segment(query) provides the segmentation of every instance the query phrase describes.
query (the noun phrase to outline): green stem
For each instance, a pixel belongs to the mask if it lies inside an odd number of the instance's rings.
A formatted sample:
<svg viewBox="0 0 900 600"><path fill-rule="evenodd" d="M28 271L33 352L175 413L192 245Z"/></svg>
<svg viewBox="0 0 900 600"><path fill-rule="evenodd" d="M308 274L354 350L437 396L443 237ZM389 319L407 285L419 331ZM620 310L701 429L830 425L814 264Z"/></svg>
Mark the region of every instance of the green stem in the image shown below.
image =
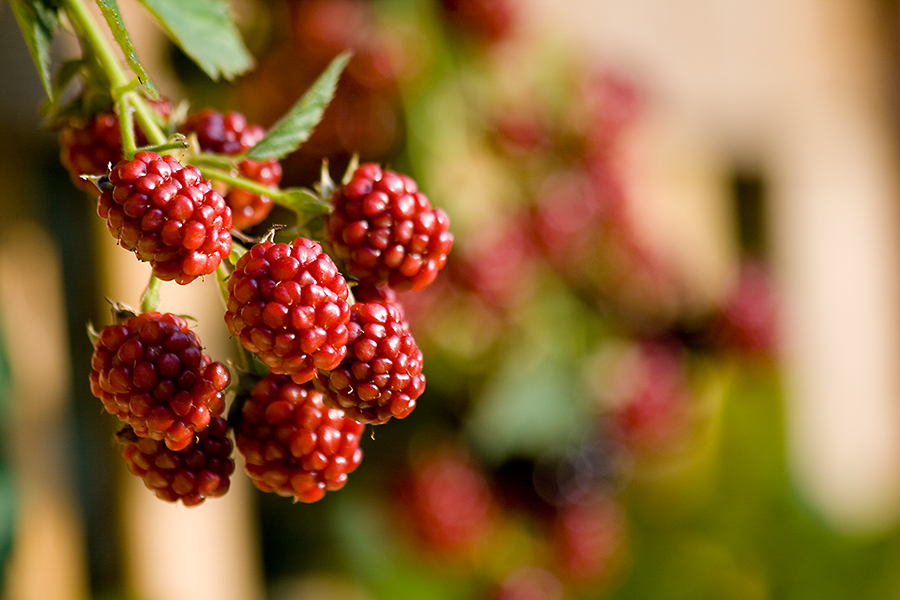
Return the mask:
<svg viewBox="0 0 900 600"><path fill-rule="evenodd" d="M133 106L135 111L134 117L152 144L162 144L166 142L166 134L158 127L155 114L141 95L134 91L133 82L122 67L116 54L98 26L94 17L87 8L82 0L61 0L61 4L84 44L94 56L109 79L112 88L111 92L115 101L122 99Z"/></svg>
<svg viewBox="0 0 900 600"><path fill-rule="evenodd" d="M220 181L227 184L232 187L236 187L250 191L256 194L268 196L276 202L281 201L286 194L281 189L264 185L252 180L242 177L233 175L229 172L220 168L205 166L198 166L205 178Z"/></svg>
<svg viewBox="0 0 900 600"><path fill-rule="evenodd" d="M89 48L109 78L113 88L124 88L130 84L130 80L120 65L118 59L99 28L93 16L81 0L61 0L61 3L74 27L79 33L79 37Z"/></svg>
<svg viewBox="0 0 900 600"><path fill-rule="evenodd" d="M147 287L141 297L141 304L140 309L142 313L150 312L154 312L158 309L160 300L160 290L162 281L154 276L151 277Z"/></svg>
<svg viewBox="0 0 900 600"><path fill-rule="evenodd" d="M134 108L127 102L120 98L117 104L117 109L120 125L121 137L122 141L123 155L126 160L131 160L136 152L137 145L134 127Z"/></svg>

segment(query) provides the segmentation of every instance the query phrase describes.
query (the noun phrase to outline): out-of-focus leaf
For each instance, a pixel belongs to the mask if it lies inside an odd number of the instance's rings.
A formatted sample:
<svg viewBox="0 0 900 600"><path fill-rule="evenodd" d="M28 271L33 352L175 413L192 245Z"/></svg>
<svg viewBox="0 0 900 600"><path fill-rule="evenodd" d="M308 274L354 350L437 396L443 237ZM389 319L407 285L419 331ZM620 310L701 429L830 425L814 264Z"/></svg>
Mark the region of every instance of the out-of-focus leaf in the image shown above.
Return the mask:
<svg viewBox="0 0 900 600"><path fill-rule="evenodd" d="M506 361L488 383L472 413L468 423L468 432L485 456L498 462L515 455L539 456L564 446L583 431L585 425L583 397L568 365L552 355L532 356L528 348L509 353Z"/></svg>
<svg viewBox="0 0 900 600"><path fill-rule="evenodd" d="M310 137L315 126L319 123L326 108L333 98L339 78L351 55L348 51L336 56L312 86L270 130L264 138L247 152L247 158L254 160L263 160L271 158L282 158L295 151Z"/></svg>
<svg viewBox="0 0 900 600"><path fill-rule="evenodd" d="M252 68L253 60L242 39L227 5L219 0L139 0L157 20L170 38L175 43L213 80L225 79L230 80Z"/></svg>
<svg viewBox="0 0 900 600"><path fill-rule="evenodd" d="M57 12L51 5L40 0L9 0L12 9L33 59L43 86L51 101L55 98L50 70L50 49L59 24Z"/></svg>
<svg viewBox="0 0 900 600"><path fill-rule="evenodd" d="M152 82L138 59L129 35L123 21L116 0L96 0L105 19L129 66L146 90L155 98L159 96L158 90Z"/></svg>

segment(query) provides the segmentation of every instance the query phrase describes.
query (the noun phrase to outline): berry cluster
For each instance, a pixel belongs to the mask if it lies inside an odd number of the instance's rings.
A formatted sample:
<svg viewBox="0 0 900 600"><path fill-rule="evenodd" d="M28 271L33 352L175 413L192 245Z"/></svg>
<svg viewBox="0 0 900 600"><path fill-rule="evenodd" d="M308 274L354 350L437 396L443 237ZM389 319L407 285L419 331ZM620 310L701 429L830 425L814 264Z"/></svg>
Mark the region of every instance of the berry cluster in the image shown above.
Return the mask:
<svg viewBox="0 0 900 600"><path fill-rule="evenodd" d="M147 487L161 499L171 502L181 501L185 506L194 506L201 503L206 497L216 497L224 495L230 487L230 477L235 467L232 455L233 445L228 435L228 425L226 420L216 416L210 422L209 426L198 434L194 442L182 450L172 450L154 439L137 436L132 428L126 427L117 434L118 441L123 445L122 456L132 473L142 479Z"/></svg>
<svg viewBox="0 0 900 600"><path fill-rule="evenodd" d="M241 405L236 432L237 447L246 459L248 473L259 489L290 497L301 502L314 502L322 498L326 492L341 489L346 483L348 474L356 469L362 460L362 451L358 445L365 425L346 417L342 410L325 407L322 395L308 383L299 385L284 375L269 374L255 385Z"/></svg>
<svg viewBox="0 0 900 600"><path fill-rule="evenodd" d="M439 270L444 267L454 239L449 230L449 219L443 210L434 208L412 179L389 170L382 170L377 164L367 163L356 169L350 180L335 191L332 200L332 209L326 220L326 237L338 258L345 261L348 273L367 283L388 285L395 290L420 290L433 282Z"/></svg>
<svg viewBox="0 0 900 600"><path fill-rule="evenodd" d="M106 410L131 426L136 435L162 441L172 450L181 450L191 443L195 433L206 428L212 417L220 415L224 409L224 390L230 382L230 374L223 364L212 361L202 350L199 339L181 316L151 312L131 317L118 324L105 327L95 341L90 380L93 394L101 400Z"/></svg>
<svg viewBox="0 0 900 600"><path fill-rule="evenodd" d="M200 276L212 274L231 251L231 211L209 181L203 179L199 169L190 165L185 166L172 156L162 156L154 152L144 151L136 154L133 160L120 161L109 173L109 184L98 199L98 214L107 221L107 228L123 247L134 252L140 261L151 262L154 276L162 280L172 280L185 285Z"/></svg>

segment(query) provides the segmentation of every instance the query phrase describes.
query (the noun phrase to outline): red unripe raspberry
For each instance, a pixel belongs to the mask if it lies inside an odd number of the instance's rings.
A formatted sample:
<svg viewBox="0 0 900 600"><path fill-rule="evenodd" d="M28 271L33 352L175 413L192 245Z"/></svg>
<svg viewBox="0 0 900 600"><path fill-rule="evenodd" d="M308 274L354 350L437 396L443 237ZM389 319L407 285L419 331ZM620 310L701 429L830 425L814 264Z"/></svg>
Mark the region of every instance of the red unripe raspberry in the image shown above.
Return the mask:
<svg viewBox="0 0 900 600"><path fill-rule="evenodd" d="M209 108L189 116L180 129L184 134L195 133L202 151L231 155L247 151L265 137L266 132L264 128L258 125L249 125L242 113L234 111L223 114ZM274 203L269 196L254 194L244 189L223 187L221 192L232 211L233 226L237 229L246 229L263 221L269 215ZM282 167L277 159L273 158L263 161L243 160L237 164L239 175L265 185L275 186L281 181Z"/></svg>
<svg viewBox="0 0 900 600"><path fill-rule="evenodd" d="M59 138L61 163L68 171L73 182L78 188L96 194L100 193L92 182L81 179L80 175L105 175L109 168L123 159L122 136L118 119L112 112L98 113L84 123L71 123L61 129ZM166 119L174 108L169 100L149 101L149 104L161 119ZM136 123L135 129L136 141L139 146L148 144L145 134Z"/></svg>
<svg viewBox="0 0 900 600"><path fill-rule="evenodd" d="M345 485L349 473L355 470L363 459L359 443L365 425L345 417L342 410L324 407L321 394L310 384L297 384L286 376L270 374L255 385L241 407L239 421L235 428L237 448L245 458L247 471L257 488L303 502L314 502L322 498L326 492L340 489Z"/></svg>
<svg viewBox="0 0 900 600"><path fill-rule="evenodd" d="M227 434L228 425L224 417L211 418L209 426L197 435L195 440L182 450L172 451L159 441L135 435L132 429L127 427L117 435L117 439L124 444L122 455L132 473L143 480L147 488L153 491L160 499L170 502L181 501L186 507L201 504L208 497L224 496L230 486L230 477L235 467L232 455L233 445Z"/></svg>
<svg viewBox="0 0 900 600"><path fill-rule="evenodd" d="M186 284L203 275L212 274L231 250L231 212L222 198L202 176L196 167L183 165L172 156L161 156L153 152L138 152L133 160L119 162L109 174L112 190L103 191L98 201L98 214L107 220L107 228L123 247L134 252L141 261L150 262L157 278Z"/></svg>
<svg viewBox="0 0 900 600"><path fill-rule="evenodd" d="M383 169L373 163L366 163L357 169L349 182L336 188L331 200L331 211L326 218L325 234L336 256L346 263L347 272L365 283L386 284L397 290L420 290L432 282L445 264L453 243L453 236L449 231L449 219L443 210L433 208L426 196L419 191L416 182L407 176Z"/></svg>
<svg viewBox="0 0 900 600"><path fill-rule="evenodd" d="M382 424L392 418L404 418L415 408L416 400L424 390L426 377L422 373L423 358L397 304L384 298L365 302L357 302L351 306L348 328L347 354L341 364L329 372L320 372L316 381L317 388L324 392L326 405L343 409L349 417L365 423Z"/></svg>
<svg viewBox="0 0 900 600"><path fill-rule="evenodd" d="M148 312L127 319L120 324L104 327L95 343L90 378L92 393L103 402L105 409L130 425L138 436L161 440L172 450L184 449L192 440L195 433L206 428L212 418L221 414L224 408L223 392L230 382L230 374L222 363L212 362L209 356L203 353L199 338L189 327L184 318L168 313Z"/></svg>
<svg viewBox="0 0 900 600"><path fill-rule="evenodd" d="M257 355L274 373L289 375L299 383L311 380L319 369L328 370L335 368L345 356L350 309L348 301L349 293L347 283L331 259L316 242L298 237L292 244L265 242L256 244L238 260L227 284L228 293L227 308L224 318L230 332L238 337L243 347Z"/></svg>

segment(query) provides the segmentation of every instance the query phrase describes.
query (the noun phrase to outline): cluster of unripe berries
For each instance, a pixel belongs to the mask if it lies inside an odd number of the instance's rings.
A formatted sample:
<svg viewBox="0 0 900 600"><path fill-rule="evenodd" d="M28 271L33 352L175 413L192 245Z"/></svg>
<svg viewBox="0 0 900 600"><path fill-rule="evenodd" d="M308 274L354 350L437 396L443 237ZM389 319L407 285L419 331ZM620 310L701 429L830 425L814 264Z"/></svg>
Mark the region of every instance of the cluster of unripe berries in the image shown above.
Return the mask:
<svg viewBox="0 0 900 600"><path fill-rule="evenodd" d="M342 486L363 457L358 443L365 424L380 424L409 415L425 387L421 356L394 291L425 288L444 265L453 242L446 213L433 208L411 178L365 163L332 192L325 217L324 242L336 258L329 256L318 241L299 237L286 244L264 239L248 248L228 271L225 325L244 348L269 369L244 398L237 399L231 412L236 445L246 460L248 473L258 488L309 503ZM222 416L230 374L223 364L211 361L182 317L146 311L104 328L95 339L91 390L127 427L118 435L127 464L162 499L192 505L225 492L234 466L228 423ZM139 151L131 160L119 160L99 183L98 213L118 243L152 266L154 277L183 284L216 272L232 252L231 230L252 226L267 218L273 200L241 189L224 189L203 178L199 169L153 151ZM234 155L249 149L266 134L260 127L250 127L238 112L225 115L206 110L188 118L180 131L195 135L203 151ZM236 167L242 176L273 186L280 178L280 167L274 159L262 162L243 160ZM63 143L64 164L86 168L89 154L83 141L79 151ZM356 281L353 292L342 270ZM105 136L97 144L110 144Z"/></svg>

